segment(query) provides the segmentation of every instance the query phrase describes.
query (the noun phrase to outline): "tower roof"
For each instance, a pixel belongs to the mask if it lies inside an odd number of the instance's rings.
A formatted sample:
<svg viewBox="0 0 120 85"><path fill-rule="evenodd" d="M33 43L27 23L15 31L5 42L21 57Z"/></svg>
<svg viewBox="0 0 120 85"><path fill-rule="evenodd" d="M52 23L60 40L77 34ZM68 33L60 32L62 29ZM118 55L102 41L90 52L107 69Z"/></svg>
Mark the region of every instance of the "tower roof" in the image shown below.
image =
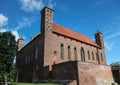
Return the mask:
<svg viewBox="0 0 120 85"><path fill-rule="evenodd" d="M95 34L102 34L98 29Z"/></svg>
<svg viewBox="0 0 120 85"><path fill-rule="evenodd" d="M18 40L24 40L21 36Z"/></svg>

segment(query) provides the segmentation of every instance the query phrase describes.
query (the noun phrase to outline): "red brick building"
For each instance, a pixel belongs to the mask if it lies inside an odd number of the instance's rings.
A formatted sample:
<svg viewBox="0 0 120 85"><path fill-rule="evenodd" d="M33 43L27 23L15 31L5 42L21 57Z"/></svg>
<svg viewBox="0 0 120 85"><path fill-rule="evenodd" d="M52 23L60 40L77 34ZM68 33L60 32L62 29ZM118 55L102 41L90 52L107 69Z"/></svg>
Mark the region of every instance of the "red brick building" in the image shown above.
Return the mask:
<svg viewBox="0 0 120 85"><path fill-rule="evenodd" d="M74 85L111 85L111 82L113 82L112 73L111 74L111 69L110 67L106 65L106 60L104 50L104 44L103 40L102 33L98 31L95 34L95 42L91 40L91 39L84 35L73 31L60 25L54 23L53 21L53 17L54 11L48 7L44 7L41 12L41 32L39 33L33 38L29 41L27 45L23 46L23 40L21 37L18 41L18 47L19 47L17 55L17 65L19 77L18 76L18 81L29 82L40 80L46 80L50 79L55 80L66 80L70 81L69 84Z"/></svg>

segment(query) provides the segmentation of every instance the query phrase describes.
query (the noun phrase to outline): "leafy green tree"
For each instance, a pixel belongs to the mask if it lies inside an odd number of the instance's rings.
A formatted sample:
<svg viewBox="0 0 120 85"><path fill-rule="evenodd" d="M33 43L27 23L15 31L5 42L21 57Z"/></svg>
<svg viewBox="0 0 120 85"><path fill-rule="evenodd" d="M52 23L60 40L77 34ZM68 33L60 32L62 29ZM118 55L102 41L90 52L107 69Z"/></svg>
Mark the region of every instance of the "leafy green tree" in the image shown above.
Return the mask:
<svg viewBox="0 0 120 85"><path fill-rule="evenodd" d="M120 62L114 62L110 64L112 65L110 66L120 66Z"/></svg>
<svg viewBox="0 0 120 85"><path fill-rule="evenodd" d="M15 39L15 36L10 32L0 32L0 78L4 78L6 82L7 80L7 76L11 74L11 72L13 69L13 65L12 65L14 60L15 54L16 56L17 47L17 43Z"/></svg>

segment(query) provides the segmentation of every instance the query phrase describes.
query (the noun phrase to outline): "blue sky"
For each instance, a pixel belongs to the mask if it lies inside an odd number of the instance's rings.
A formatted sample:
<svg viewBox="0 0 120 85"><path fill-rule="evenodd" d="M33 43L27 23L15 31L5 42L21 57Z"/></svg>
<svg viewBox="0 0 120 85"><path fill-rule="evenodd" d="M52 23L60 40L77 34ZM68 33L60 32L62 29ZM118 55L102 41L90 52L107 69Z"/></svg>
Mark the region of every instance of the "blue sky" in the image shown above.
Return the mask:
<svg viewBox="0 0 120 85"><path fill-rule="evenodd" d="M109 64L113 62L120 61L120 47L119 43L120 39L120 0L0 0L0 32L9 31L11 31L16 37L16 41L21 35L25 40L25 44L35 35L40 31L40 11L44 6L48 4L53 10L54 8L54 22L69 28L70 29L85 35L89 37L93 40L94 40L94 33L95 33L97 29L103 33L105 48L106 57L107 61L107 64Z"/></svg>

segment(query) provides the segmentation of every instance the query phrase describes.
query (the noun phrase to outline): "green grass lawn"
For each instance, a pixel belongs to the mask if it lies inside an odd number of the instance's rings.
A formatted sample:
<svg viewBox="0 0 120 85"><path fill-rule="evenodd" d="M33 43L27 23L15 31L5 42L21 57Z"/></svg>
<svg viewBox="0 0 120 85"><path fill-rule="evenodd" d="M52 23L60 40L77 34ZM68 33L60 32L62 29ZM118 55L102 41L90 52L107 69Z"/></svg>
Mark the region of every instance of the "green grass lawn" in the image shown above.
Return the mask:
<svg viewBox="0 0 120 85"><path fill-rule="evenodd" d="M36 83L38 84L32 83L14 83L11 85L61 85L63 84L59 84L47 83L38 83L40 84Z"/></svg>

